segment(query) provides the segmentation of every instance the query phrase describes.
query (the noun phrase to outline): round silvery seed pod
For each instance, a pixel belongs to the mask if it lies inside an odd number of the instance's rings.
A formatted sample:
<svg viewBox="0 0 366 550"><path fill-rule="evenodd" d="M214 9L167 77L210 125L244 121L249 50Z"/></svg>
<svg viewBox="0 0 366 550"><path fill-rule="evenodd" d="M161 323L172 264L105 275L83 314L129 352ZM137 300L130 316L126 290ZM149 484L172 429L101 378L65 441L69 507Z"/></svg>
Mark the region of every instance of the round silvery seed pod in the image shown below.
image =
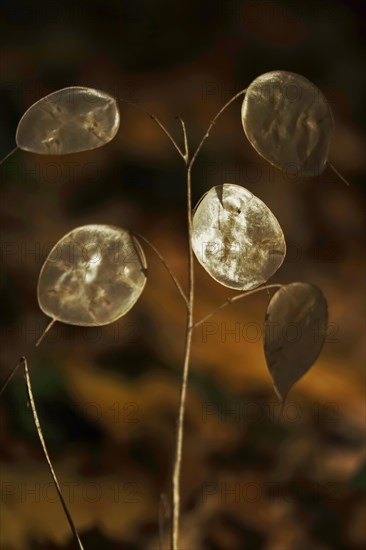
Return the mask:
<svg viewBox="0 0 366 550"><path fill-rule="evenodd" d="M327 101L319 89L303 76L291 72L281 71L273 71L262 75L255 79L248 87L242 106L242 122L245 133L249 141L256 151L270 163L284 171L301 176L315 176L323 172L327 161L330 141L333 129L333 116Z"/></svg>
<svg viewBox="0 0 366 550"><path fill-rule="evenodd" d="M311 283L296 282L282 286L272 297L267 309L264 330L264 350L267 364L277 393L281 400L284 401L290 389L312 366L320 353L326 338L328 318L328 309L326 300L319 288Z"/></svg>
<svg viewBox="0 0 366 550"><path fill-rule="evenodd" d="M203 196L196 207L193 218L192 248L199 262L214 279L228 288L247 290L254 288L265 282L275 273L282 263L285 256L286 246L282 230L277 220L268 207L258 198L241 186L233 184L224 184L213 188Z"/></svg>
<svg viewBox="0 0 366 550"><path fill-rule="evenodd" d="M75 229L68 233L53 247L40 272L38 283L38 302L43 312L52 318L68 324L86 326L97 326L111 323L127 313L140 297L146 282L146 261L143 251L136 239L127 231L117 227L105 225L86 225Z"/></svg>
<svg viewBox="0 0 366 550"><path fill-rule="evenodd" d="M59 155L74 153L90 150L101 146L112 140L118 131L120 119L118 108L115 99L103 92L89 88L81 87L68 87L52 93L39 100L28 109L19 122L16 134L16 142L19 148L33 153Z"/></svg>

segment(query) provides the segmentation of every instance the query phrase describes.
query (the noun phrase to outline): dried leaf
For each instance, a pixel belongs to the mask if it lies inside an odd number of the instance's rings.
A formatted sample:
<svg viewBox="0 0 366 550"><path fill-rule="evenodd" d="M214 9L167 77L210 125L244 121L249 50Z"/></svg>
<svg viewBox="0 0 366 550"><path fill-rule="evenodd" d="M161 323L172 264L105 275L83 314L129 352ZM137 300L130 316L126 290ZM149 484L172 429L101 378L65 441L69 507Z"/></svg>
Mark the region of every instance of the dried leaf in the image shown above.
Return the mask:
<svg viewBox="0 0 366 550"><path fill-rule="evenodd" d="M120 119L117 105L115 99L103 92L89 88L81 87L68 87L55 92L42 98L28 109L19 122L16 134L16 142L19 148L34 153L60 155L90 150L101 146L112 140L118 131Z"/></svg>
<svg viewBox="0 0 366 550"><path fill-rule="evenodd" d="M248 88L242 107L242 121L245 133L248 139L257 152L273 165L285 171L291 171L303 176L314 176L323 172L327 161L330 140L333 128L333 118L331 110L325 98L318 88L304 77L294 73L283 71L273 71L260 76L253 81Z"/></svg>
<svg viewBox="0 0 366 550"><path fill-rule="evenodd" d="M126 230L116 227L104 225L87 225L75 229L62 238L51 251L41 270L38 282L38 298L39 304L44 313L52 318L72 325L95 326L109 324L127 313L134 305L143 291L146 281L146 261L139 243Z"/></svg>
<svg viewBox="0 0 366 550"><path fill-rule="evenodd" d="M310 368L317 358L323 346L326 334L328 318L327 303L320 289L314 285L300 282L296 282L281 287L273 296L268 306L265 323L264 338L264 348L267 365L273 380L275 390L281 401L285 401L288 391Z"/></svg>
<svg viewBox="0 0 366 550"><path fill-rule="evenodd" d="M248 290L256 287L265 282L275 273L282 263L285 256L286 246L282 230L276 218L265 204L246 189L238 185L232 184L225 184L213 188L201 198L194 211L193 222L192 248L199 262L214 279L226 287L243 290Z"/></svg>

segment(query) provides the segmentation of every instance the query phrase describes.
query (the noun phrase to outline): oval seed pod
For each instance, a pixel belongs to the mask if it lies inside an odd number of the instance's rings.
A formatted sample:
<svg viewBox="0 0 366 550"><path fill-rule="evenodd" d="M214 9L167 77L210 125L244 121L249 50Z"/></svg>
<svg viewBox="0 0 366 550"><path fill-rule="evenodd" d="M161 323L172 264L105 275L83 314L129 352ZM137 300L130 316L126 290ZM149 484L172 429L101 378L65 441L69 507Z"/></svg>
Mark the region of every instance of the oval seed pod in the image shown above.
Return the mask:
<svg viewBox="0 0 366 550"><path fill-rule="evenodd" d="M194 212L193 219L192 248L198 260L205 269L216 281L229 288L244 290L252 289L267 281L277 270L282 263L286 252L286 245L282 230L276 218L265 204L246 189L238 185L232 184L224 184L213 188L201 198Z"/></svg>
<svg viewBox="0 0 366 550"><path fill-rule="evenodd" d="M281 287L272 297L267 309L264 331L264 348L267 365L273 381L275 390L281 401L284 402L290 389L310 368L318 357L325 340L328 318L327 303L320 289L316 285L299 282L295 282Z"/></svg>
<svg viewBox="0 0 366 550"><path fill-rule="evenodd" d="M104 145L113 139L119 128L120 117L116 101L113 97L101 91L84 87L68 87L52 93L39 100L28 109L19 122L16 134L16 142L19 148L33 153L59 155L74 153L90 150Z"/></svg>
<svg viewBox="0 0 366 550"><path fill-rule="evenodd" d="M54 319L68 324L84 326L97 326L111 323L127 313L140 297L146 282L146 260L142 249L136 239L127 231L117 227L105 225L86 225L75 229L68 233L53 247L40 272L37 291L39 305L44 313Z"/></svg>
<svg viewBox="0 0 366 550"><path fill-rule="evenodd" d="M242 120L244 131L250 143L260 155L273 165L285 171L295 172L300 176L316 176L323 172L327 161L329 146L334 124L332 113L327 101L319 89L303 76L291 72L281 71L273 71L262 75L255 79L248 87L242 106Z"/></svg>

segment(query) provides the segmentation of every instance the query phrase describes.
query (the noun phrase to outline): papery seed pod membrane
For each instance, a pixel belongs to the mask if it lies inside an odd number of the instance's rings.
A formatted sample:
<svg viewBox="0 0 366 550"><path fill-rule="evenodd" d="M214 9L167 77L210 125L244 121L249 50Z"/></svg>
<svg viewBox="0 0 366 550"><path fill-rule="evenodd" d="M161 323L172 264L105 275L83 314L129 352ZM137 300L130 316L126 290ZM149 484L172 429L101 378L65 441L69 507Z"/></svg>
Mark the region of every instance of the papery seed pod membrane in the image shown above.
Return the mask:
<svg viewBox="0 0 366 550"><path fill-rule="evenodd" d="M86 225L75 229L68 233L53 247L40 272L38 283L38 302L43 312L52 318L68 324L84 326L96 326L109 324L127 313L140 297L146 282L146 261L142 248L134 237L127 231L117 227L105 225Z"/></svg>
<svg viewBox="0 0 366 550"><path fill-rule="evenodd" d="M276 218L267 206L258 198L241 186L233 184L225 184L213 188L201 198L194 212L193 221L192 248L198 260L208 273L217 281L227 287L242 290L250 290L264 283L275 273L282 263L285 256L286 246L282 230Z"/></svg>
<svg viewBox="0 0 366 550"><path fill-rule="evenodd" d="M331 137L334 124L331 110L327 101L319 89L303 76L288 71L273 71L262 75L255 79L248 87L242 106L242 123L247 138L256 151L270 163L284 171L299 176L316 176L322 173L326 165Z"/></svg>
<svg viewBox="0 0 366 550"><path fill-rule="evenodd" d="M16 142L19 148L28 151L39 154L61 155L81 152L97 148L106 144L114 138L119 128L120 118L116 100L108 94L94 89L82 87L68 87L52 93L39 100L28 109L19 122L16 134Z"/></svg>
<svg viewBox="0 0 366 550"><path fill-rule="evenodd" d="M267 365L272 378L276 392L281 400L284 401L290 389L310 368L316 360L323 346L326 335L328 319L327 303L320 289L311 283L295 282L281 287L272 297L267 309L264 334L264 348Z"/></svg>

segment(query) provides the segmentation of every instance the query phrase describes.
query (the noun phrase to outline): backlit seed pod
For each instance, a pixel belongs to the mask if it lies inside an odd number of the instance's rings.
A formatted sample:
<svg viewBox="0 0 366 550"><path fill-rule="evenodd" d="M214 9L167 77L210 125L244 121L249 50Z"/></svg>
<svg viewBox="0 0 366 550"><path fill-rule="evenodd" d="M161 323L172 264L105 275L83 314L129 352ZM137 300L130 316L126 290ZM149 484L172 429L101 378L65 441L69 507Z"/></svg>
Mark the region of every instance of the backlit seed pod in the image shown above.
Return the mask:
<svg viewBox="0 0 366 550"><path fill-rule="evenodd" d="M232 184L225 184L213 188L201 198L195 210L193 220L192 248L199 262L214 279L226 287L243 290L253 289L265 282L275 273L282 263L286 252L286 245L282 230L276 218L266 205L246 189L238 185Z"/></svg>
<svg viewBox="0 0 366 550"><path fill-rule="evenodd" d="M118 108L115 99L103 92L89 88L81 87L68 87L50 94L39 100L28 109L19 122L16 134L16 142L19 148L33 153L59 155L74 153L90 150L104 145L113 139L118 130L120 120Z"/></svg>
<svg viewBox="0 0 366 550"><path fill-rule="evenodd" d="M73 230L62 238L52 249L40 272L38 283L38 302L43 312L52 318L68 324L84 326L96 326L109 324L127 313L140 297L146 282L146 260L142 249L136 239L127 231L117 227L105 225L86 225Z"/></svg>
<svg viewBox="0 0 366 550"><path fill-rule="evenodd" d="M327 302L319 288L313 284L296 282L281 287L272 297L267 309L264 336L264 348L266 360L276 391L281 401L285 400L289 390L310 368L316 360L323 346L327 332L328 314Z"/></svg>
<svg viewBox="0 0 366 550"><path fill-rule="evenodd" d="M245 133L249 141L256 151L270 163L284 171L301 176L315 176L323 172L326 165L331 137L333 129L333 116L327 101L319 89L303 76L291 72L281 71L273 71L262 75L255 79L248 87L242 106L242 122Z"/></svg>

